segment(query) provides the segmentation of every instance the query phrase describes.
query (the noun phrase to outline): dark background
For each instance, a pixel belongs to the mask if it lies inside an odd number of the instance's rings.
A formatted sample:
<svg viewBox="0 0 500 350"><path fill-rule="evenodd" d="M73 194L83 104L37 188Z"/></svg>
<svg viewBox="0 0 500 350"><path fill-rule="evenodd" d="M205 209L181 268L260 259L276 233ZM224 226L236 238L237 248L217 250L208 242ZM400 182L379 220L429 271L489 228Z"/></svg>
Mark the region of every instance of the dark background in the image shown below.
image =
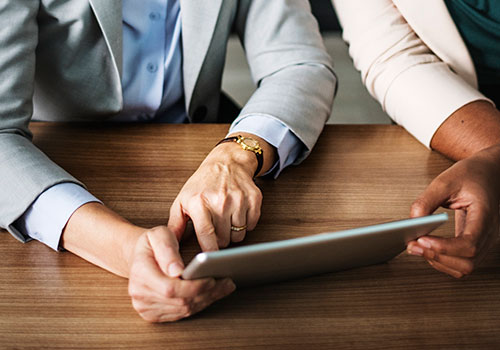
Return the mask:
<svg viewBox="0 0 500 350"><path fill-rule="evenodd" d="M313 14L315 15L319 22L321 31L339 31L340 27L333 8L331 0L310 0L311 5Z"/></svg>

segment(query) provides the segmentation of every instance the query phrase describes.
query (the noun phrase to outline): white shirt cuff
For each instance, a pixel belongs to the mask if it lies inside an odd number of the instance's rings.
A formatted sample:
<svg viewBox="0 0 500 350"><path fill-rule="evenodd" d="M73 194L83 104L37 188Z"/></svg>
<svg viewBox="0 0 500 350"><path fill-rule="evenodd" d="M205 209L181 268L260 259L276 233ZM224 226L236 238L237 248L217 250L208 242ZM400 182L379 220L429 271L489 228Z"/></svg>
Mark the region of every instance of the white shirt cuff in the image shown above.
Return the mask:
<svg viewBox="0 0 500 350"><path fill-rule="evenodd" d="M253 134L263 139L277 149L278 160L273 166L265 175L269 174L274 172L274 179L283 171L283 169L295 162L301 151L305 146L290 130L287 126L274 118L266 115L253 114L244 117L231 126L229 133L244 132Z"/></svg>
<svg viewBox="0 0 500 350"><path fill-rule="evenodd" d="M59 250L60 239L64 228L73 213L84 204L91 202L100 202L99 200L82 187L74 183L61 183L49 188L38 197L14 225L20 232L47 245L55 250Z"/></svg>

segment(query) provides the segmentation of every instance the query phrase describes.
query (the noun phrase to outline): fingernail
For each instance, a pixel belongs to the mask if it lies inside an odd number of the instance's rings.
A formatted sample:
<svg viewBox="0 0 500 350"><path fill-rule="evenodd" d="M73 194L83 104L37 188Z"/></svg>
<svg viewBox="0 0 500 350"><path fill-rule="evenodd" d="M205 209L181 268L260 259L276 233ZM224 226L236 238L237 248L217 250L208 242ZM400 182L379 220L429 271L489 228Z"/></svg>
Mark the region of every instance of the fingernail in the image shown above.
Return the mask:
<svg viewBox="0 0 500 350"><path fill-rule="evenodd" d="M426 248L431 248L432 246L431 242L428 239L424 238L420 238L417 240L419 244Z"/></svg>
<svg viewBox="0 0 500 350"><path fill-rule="evenodd" d="M168 266L168 273L170 277L179 277L182 273L184 269L184 268L180 263L176 262L172 263Z"/></svg>
<svg viewBox="0 0 500 350"><path fill-rule="evenodd" d="M423 254L423 249L421 247L417 246L412 246L412 247L408 249L408 253L412 255L422 256Z"/></svg>

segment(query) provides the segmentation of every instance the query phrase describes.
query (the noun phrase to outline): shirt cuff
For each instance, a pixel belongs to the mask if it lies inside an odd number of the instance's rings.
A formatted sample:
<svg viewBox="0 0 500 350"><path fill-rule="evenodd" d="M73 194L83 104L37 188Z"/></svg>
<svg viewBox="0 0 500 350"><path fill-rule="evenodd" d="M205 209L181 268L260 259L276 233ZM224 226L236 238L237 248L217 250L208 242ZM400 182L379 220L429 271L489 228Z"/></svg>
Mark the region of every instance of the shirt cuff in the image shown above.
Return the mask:
<svg viewBox="0 0 500 350"><path fill-rule="evenodd" d="M74 212L83 205L90 202L101 202L95 197L82 187L73 183L62 183L51 187L42 193L32 204L26 211L14 224L15 228L24 234L45 244L55 250L59 250L60 239L64 228Z"/></svg>
<svg viewBox="0 0 500 350"><path fill-rule="evenodd" d="M239 132L245 132L253 134L263 139L277 149L278 159L271 169L263 175L274 173L274 178L277 178L284 168L294 163L305 146L287 126L273 117L259 114L254 114L243 117L230 127L229 134Z"/></svg>

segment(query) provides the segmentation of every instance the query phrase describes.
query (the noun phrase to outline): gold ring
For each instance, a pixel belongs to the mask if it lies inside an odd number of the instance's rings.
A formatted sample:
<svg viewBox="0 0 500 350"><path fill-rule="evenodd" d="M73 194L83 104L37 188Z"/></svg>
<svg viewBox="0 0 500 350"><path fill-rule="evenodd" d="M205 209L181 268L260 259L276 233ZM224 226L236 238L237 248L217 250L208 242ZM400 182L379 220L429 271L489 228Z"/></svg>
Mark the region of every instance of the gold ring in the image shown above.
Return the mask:
<svg viewBox="0 0 500 350"><path fill-rule="evenodd" d="M238 232L242 231L247 229L247 225L239 226L235 226L231 225L231 231Z"/></svg>

